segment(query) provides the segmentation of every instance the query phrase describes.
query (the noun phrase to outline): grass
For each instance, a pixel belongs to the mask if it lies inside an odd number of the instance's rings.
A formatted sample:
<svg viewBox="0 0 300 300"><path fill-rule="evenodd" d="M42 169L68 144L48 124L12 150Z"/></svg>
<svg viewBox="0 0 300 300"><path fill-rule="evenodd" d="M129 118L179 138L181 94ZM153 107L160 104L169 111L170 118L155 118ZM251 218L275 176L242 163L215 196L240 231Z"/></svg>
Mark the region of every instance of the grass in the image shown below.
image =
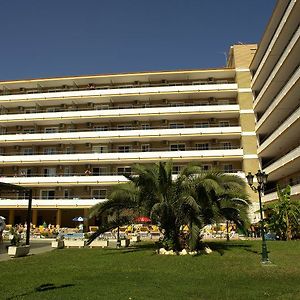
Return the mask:
<svg viewBox="0 0 300 300"><path fill-rule="evenodd" d="M71 249L57 250L44 254L8 261L0 262L0 299L123 299L244 299L300 299L300 242L267 242L273 266L260 266L260 241L244 241L242 242L216 242L209 245L216 250L212 254L193 257L189 256L163 256L154 254L154 249L152 245L144 245L135 249L115 250L101 249Z"/></svg>

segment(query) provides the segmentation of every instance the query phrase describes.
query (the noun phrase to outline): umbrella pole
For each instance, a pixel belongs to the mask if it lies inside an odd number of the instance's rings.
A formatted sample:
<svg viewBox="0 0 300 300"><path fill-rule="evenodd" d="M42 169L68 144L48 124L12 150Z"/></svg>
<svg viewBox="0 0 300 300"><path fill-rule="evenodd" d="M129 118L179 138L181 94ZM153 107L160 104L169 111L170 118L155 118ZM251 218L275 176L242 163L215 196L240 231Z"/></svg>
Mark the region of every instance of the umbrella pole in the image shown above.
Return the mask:
<svg viewBox="0 0 300 300"><path fill-rule="evenodd" d="M121 247L120 234L119 218L120 217L119 208L117 211L117 224L118 222L117 231L117 248L120 248Z"/></svg>

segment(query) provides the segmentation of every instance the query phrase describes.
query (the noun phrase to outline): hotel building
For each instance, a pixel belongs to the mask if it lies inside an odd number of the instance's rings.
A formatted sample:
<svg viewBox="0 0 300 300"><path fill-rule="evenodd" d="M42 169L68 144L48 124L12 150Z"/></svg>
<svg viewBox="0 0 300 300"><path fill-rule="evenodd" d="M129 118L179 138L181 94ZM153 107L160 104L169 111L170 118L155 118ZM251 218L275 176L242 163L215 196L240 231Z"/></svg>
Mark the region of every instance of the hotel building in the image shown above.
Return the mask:
<svg viewBox="0 0 300 300"><path fill-rule="evenodd" d="M255 120L253 108L253 95L250 87L251 77L249 66L256 50L256 45L235 45L230 48L228 67L216 69L167 71L22 80L0 82L0 174L2 182L33 188L33 224L38 225L45 222L62 226L72 226L72 218L79 215L87 215L89 207L105 199L112 186L126 181L123 173L131 173L131 167L135 162L144 164L173 159L174 174L178 173L183 166L191 162L201 165L204 170L215 168L231 173L235 173L244 178L246 172L256 172L259 166L256 149ZM17 196L2 192L0 203L0 214L6 217L8 225L25 221L25 213L27 202L22 195Z"/></svg>
<svg viewBox="0 0 300 300"><path fill-rule="evenodd" d="M300 85L300 1L294 0L289 1L278 1L266 29L250 67L252 74L252 81L251 85L254 95L254 109L256 116L256 129L258 140L258 153L262 169L269 175L268 179L269 183L265 192L264 201L271 201L277 199L276 186L278 184L283 187L289 184L292 188L292 198L300 198Z"/></svg>

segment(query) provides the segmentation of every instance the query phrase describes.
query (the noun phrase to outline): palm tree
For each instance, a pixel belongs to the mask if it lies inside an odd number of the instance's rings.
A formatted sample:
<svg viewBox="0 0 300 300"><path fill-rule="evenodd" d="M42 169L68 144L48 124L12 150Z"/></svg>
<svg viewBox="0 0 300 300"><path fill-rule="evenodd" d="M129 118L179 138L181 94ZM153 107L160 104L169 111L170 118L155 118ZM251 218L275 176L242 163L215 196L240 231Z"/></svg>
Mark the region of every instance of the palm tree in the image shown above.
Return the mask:
<svg viewBox="0 0 300 300"><path fill-rule="evenodd" d="M226 219L234 221L241 227L246 225L247 221L246 213L248 205L247 196L245 192L245 185L242 180L238 176L227 175L217 171L204 172L199 166L189 165L182 170L180 174L176 177L172 176L172 161L167 161L149 165L134 165L133 168L134 175L126 176L131 182L116 187L110 195L108 201L94 206L91 211L91 216L104 214L112 216L113 224L121 224L120 214L122 217L122 222L126 222L129 216L132 218L141 212L159 223L164 232L164 241L167 246L175 250L180 250L182 246L180 234L182 225L188 224L190 230L189 245L191 249L195 249L199 240L199 234L200 230L204 225L214 223Z"/></svg>

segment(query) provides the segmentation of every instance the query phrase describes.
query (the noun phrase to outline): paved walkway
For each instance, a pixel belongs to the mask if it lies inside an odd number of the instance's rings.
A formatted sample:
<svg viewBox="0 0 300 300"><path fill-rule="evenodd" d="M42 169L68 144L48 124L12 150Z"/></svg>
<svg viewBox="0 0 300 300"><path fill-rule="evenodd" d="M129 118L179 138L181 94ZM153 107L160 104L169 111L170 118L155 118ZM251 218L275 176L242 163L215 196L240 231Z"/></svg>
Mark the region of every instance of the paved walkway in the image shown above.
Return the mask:
<svg viewBox="0 0 300 300"><path fill-rule="evenodd" d="M30 243L31 246L29 255L35 255L51 251L54 249L52 248L51 247L51 240L32 240ZM0 247L0 262L3 261L10 260L11 258L9 257L7 253L6 246L9 245L9 242L4 242L4 244L1 244Z"/></svg>

